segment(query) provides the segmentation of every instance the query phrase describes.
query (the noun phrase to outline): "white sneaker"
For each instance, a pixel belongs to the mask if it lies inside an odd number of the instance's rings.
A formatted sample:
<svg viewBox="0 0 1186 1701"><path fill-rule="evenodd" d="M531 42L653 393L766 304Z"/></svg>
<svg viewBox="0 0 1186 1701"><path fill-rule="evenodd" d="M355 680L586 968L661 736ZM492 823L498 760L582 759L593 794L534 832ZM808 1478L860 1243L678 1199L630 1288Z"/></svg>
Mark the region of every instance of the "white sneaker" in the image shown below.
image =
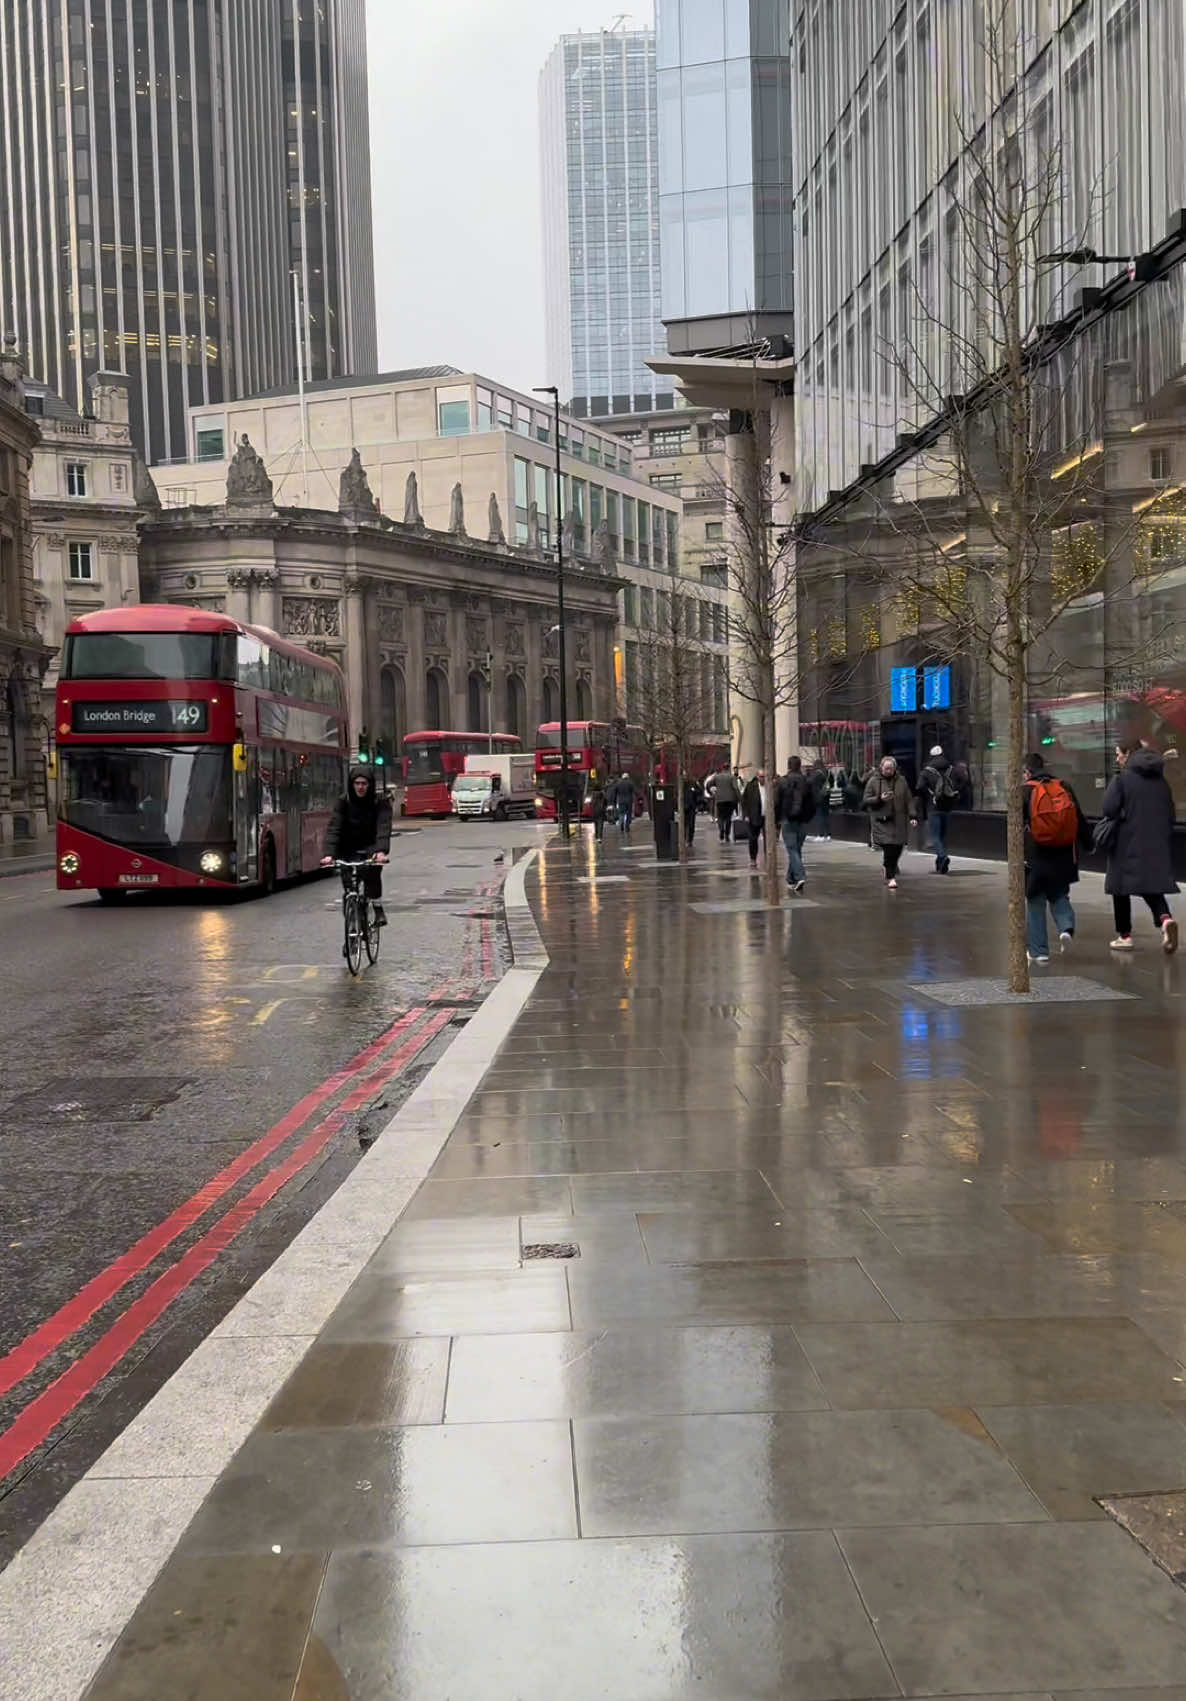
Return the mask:
<svg viewBox="0 0 1186 1701"><path fill-rule="evenodd" d="M897 883L896 879L892 878L887 883L887 888L890 890L897 890Z"/></svg>
<svg viewBox="0 0 1186 1701"><path fill-rule="evenodd" d="M1064 931L1059 934L1059 938L1060 952L1065 953L1072 947L1074 938L1073 934Z"/></svg>
<svg viewBox="0 0 1186 1701"><path fill-rule="evenodd" d="M1162 924L1163 948L1166 954L1173 954L1177 951L1179 930L1177 921L1171 916L1167 916Z"/></svg>
<svg viewBox="0 0 1186 1701"><path fill-rule="evenodd" d="M1110 949L1114 951L1133 951L1133 943L1131 937L1127 936L1118 936L1110 942Z"/></svg>
<svg viewBox="0 0 1186 1701"><path fill-rule="evenodd" d="M1049 964L1049 955L1035 954L1027 952L1027 958L1029 963L1037 965Z"/></svg>

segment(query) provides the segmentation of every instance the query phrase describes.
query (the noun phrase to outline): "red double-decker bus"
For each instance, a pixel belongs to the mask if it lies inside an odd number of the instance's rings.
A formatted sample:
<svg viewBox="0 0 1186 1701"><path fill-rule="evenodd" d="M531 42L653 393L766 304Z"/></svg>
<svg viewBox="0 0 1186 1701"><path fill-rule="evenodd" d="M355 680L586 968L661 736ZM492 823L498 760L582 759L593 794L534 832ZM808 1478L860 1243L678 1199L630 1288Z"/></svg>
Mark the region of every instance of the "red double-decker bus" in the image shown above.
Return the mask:
<svg viewBox="0 0 1186 1701"><path fill-rule="evenodd" d="M567 761L574 812L579 804L581 818L591 818L590 785L594 777L604 782L627 772L639 788L639 807L652 774L652 757L643 728L619 722L568 721L567 726ZM561 769L560 722L550 722L539 726L536 742L536 763L537 815L542 819L556 819Z"/></svg>
<svg viewBox="0 0 1186 1701"><path fill-rule="evenodd" d="M452 808L451 793L454 777L464 771L466 755L516 753L522 750L521 740L516 735L435 731L423 731L406 735L403 741L403 775L405 790L403 811L406 816L449 816Z"/></svg>
<svg viewBox="0 0 1186 1701"><path fill-rule="evenodd" d="M95 888L108 903L138 889L274 887L277 879L312 871L318 864L334 802L345 790L349 744L345 681L337 664L283 640L266 628L241 624L221 614L164 604L101 611L72 621L65 637L56 702L58 888Z"/></svg>

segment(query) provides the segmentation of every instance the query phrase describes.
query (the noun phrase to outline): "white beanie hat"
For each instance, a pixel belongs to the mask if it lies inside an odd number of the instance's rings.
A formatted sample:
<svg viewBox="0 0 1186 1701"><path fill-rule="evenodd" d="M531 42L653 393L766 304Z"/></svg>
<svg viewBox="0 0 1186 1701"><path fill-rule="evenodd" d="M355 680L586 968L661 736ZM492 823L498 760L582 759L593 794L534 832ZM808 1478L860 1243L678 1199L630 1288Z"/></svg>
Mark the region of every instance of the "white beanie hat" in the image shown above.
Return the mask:
<svg viewBox="0 0 1186 1701"><path fill-rule="evenodd" d="M945 754L941 745L936 745L930 749L930 756L935 757Z"/></svg>

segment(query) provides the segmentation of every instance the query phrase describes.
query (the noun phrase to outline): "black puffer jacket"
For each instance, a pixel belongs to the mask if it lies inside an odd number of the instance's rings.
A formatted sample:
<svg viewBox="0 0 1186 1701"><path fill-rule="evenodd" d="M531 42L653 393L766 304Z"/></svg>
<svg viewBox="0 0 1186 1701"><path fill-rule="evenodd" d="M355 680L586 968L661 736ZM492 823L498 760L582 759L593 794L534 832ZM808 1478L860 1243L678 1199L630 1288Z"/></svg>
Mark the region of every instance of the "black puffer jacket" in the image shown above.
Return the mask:
<svg viewBox="0 0 1186 1701"><path fill-rule="evenodd" d="M1165 776L1162 755L1143 748L1131 755L1124 769L1113 778L1105 794L1101 808L1102 815L1117 822L1117 833L1109 855L1105 890L1109 895L1124 896L1165 894L1179 891L1173 871L1172 838L1174 819L1174 799Z"/></svg>
<svg viewBox="0 0 1186 1701"><path fill-rule="evenodd" d="M374 777L369 767L359 766L351 769L347 793L338 800L327 831L326 855L346 859L353 859L378 852L389 853L392 827L392 813L389 801L375 792ZM360 776L368 781L368 791L363 798L354 795L354 779Z"/></svg>

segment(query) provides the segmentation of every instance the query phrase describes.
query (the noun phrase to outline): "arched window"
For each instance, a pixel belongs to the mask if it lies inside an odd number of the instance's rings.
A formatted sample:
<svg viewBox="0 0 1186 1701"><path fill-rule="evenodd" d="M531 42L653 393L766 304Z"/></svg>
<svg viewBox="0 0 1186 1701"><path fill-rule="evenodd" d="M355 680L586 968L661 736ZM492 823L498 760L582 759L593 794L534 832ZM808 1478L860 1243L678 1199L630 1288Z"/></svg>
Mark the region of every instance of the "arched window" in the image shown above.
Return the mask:
<svg viewBox="0 0 1186 1701"><path fill-rule="evenodd" d="M489 732L488 715L488 689L486 680L483 674L475 669L469 673L467 685L468 717L468 732Z"/></svg>
<svg viewBox="0 0 1186 1701"><path fill-rule="evenodd" d="M441 670L431 667L426 676L425 705L426 730L444 730L445 720L444 711L447 700L447 682Z"/></svg>
<svg viewBox="0 0 1186 1701"><path fill-rule="evenodd" d="M380 733L387 743L389 749L394 755L401 750L403 737L407 731L406 696L405 678L402 669L395 665L383 667L380 677Z"/></svg>
<svg viewBox="0 0 1186 1701"><path fill-rule="evenodd" d="M506 727L508 732L517 736L522 740L526 738L526 697L524 683L519 675L512 673L507 675L506 686Z"/></svg>
<svg viewBox="0 0 1186 1701"><path fill-rule="evenodd" d="M576 718L581 721L592 720L592 694L589 682L583 678L579 678L576 683Z"/></svg>
<svg viewBox="0 0 1186 1701"><path fill-rule="evenodd" d="M542 682L542 699L543 703L542 718L543 723L555 722L558 718L558 682L550 676L545 675Z"/></svg>

